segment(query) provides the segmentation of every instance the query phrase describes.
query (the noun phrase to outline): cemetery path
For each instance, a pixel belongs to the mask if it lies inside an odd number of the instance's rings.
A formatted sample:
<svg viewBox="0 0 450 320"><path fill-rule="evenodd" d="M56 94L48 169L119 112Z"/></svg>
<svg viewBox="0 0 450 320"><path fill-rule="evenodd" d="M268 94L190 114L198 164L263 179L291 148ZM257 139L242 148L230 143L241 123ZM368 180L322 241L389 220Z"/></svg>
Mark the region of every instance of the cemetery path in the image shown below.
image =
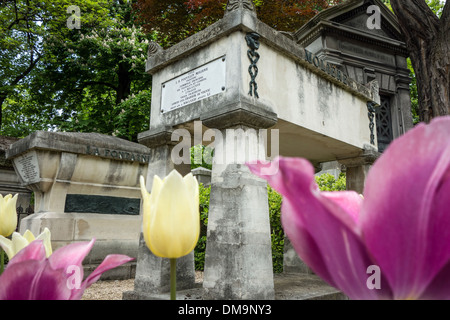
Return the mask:
<svg viewBox="0 0 450 320"><path fill-rule="evenodd" d="M132 291L134 288L134 279L129 279L125 280L115 280L99 281L91 285L85 292L81 300L122 300L122 296L123 292L128 291Z"/></svg>
<svg viewBox="0 0 450 320"><path fill-rule="evenodd" d="M85 292L81 300L122 300L122 296L123 292L128 291L134 291L134 279L127 279L125 280L111 280L99 281L91 285ZM203 282L203 272L199 271L196 271L196 282Z"/></svg>

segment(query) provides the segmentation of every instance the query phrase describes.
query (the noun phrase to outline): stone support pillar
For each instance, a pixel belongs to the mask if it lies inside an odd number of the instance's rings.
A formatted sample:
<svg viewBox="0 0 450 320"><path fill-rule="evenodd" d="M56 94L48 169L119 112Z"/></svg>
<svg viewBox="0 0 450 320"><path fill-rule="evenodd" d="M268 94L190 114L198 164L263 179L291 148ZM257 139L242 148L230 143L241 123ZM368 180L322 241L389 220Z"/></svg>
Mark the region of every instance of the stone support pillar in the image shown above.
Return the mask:
<svg viewBox="0 0 450 320"><path fill-rule="evenodd" d="M400 136L413 127L413 121L412 117L411 106L410 87L411 79L408 72L406 59L400 56L396 56L396 61L400 71L396 74L395 78L396 88L395 104L396 109L392 111L397 113L397 123L392 124L397 127L397 131L394 131L394 139Z"/></svg>
<svg viewBox="0 0 450 320"><path fill-rule="evenodd" d="M359 194L363 194L365 182L368 172L372 165L376 160L379 157L380 153L374 150L366 149L360 156L351 158L337 160L342 164L346 166L346 190L353 190L359 193Z"/></svg>
<svg viewBox="0 0 450 320"><path fill-rule="evenodd" d="M244 162L261 158L265 151L265 139L256 128L271 127L276 121L276 117L269 119L240 110L233 115L227 114L228 119L221 118L220 121L214 121L215 117L202 122L209 127L216 127L222 124L216 132L215 141L215 151L212 169L212 176L204 277L205 299L274 299L274 289L267 187L266 181L252 174ZM243 118L251 115L252 121L252 127ZM258 119L262 119L262 123L256 124Z"/></svg>
<svg viewBox="0 0 450 320"><path fill-rule="evenodd" d="M134 287L134 291L124 293L124 299L155 299L162 298L161 294L167 294L170 290L170 266L169 259L161 258L154 255L148 248L146 244L141 230L137 261L136 274ZM138 137L140 143L145 145L151 149L146 184L147 190L151 192L154 175L158 175L162 179L170 173L174 168L183 175L190 173L190 164L175 165L171 159L172 150L175 143L171 140L172 134L171 129L142 132ZM177 290L193 288L195 284L194 251L181 258L177 259Z"/></svg>

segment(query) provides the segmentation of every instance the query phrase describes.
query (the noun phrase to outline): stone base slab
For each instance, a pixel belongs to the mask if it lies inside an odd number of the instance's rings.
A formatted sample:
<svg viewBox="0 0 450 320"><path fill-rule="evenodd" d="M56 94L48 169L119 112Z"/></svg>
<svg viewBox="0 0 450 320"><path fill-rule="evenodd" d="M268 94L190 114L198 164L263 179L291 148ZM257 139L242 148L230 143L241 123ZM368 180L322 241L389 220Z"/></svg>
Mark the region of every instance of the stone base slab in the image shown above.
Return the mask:
<svg viewBox="0 0 450 320"><path fill-rule="evenodd" d="M348 300L348 297L338 290L328 285L318 276L310 274L300 274L283 273L274 275L275 300ZM169 300L169 293L164 293L131 291L123 292L123 300ZM197 283L195 288L177 291L177 300L207 300L205 290L201 287L201 283Z"/></svg>

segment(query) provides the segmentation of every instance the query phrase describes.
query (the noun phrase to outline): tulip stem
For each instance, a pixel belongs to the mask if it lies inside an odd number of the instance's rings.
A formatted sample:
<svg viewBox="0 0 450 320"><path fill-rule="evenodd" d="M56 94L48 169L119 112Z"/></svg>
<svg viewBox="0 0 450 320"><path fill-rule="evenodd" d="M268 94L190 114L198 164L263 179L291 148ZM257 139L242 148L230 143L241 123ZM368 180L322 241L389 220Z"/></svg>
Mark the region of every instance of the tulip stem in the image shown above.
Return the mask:
<svg viewBox="0 0 450 320"><path fill-rule="evenodd" d="M4 269L4 259L5 261L4 256L5 252L4 252L3 248L0 247L0 276L3 273Z"/></svg>
<svg viewBox="0 0 450 320"><path fill-rule="evenodd" d="M170 258L170 299L172 300L176 300L176 258Z"/></svg>

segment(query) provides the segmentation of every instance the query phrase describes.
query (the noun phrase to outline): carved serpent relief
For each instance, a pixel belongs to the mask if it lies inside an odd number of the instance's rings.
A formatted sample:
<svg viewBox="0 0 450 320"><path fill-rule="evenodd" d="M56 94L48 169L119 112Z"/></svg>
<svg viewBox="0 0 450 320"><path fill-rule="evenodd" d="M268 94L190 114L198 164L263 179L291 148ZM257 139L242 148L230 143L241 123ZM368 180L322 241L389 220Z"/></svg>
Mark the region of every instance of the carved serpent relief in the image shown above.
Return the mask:
<svg viewBox="0 0 450 320"><path fill-rule="evenodd" d="M374 102L371 101L367 102L368 113L370 134L370 143L375 146L374 126L375 128L374 119L376 110L375 108L377 104Z"/></svg>
<svg viewBox="0 0 450 320"><path fill-rule="evenodd" d="M247 34L245 38L249 49L247 52L247 55L250 61L250 65L248 70L251 77L249 95L252 96L254 95L257 99L259 96L257 90L257 84L255 80L258 73L257 63L260 57L259 53L255 51L258 50L260 45L259 41L260 35L256 33L252 32Z"/></svg>

